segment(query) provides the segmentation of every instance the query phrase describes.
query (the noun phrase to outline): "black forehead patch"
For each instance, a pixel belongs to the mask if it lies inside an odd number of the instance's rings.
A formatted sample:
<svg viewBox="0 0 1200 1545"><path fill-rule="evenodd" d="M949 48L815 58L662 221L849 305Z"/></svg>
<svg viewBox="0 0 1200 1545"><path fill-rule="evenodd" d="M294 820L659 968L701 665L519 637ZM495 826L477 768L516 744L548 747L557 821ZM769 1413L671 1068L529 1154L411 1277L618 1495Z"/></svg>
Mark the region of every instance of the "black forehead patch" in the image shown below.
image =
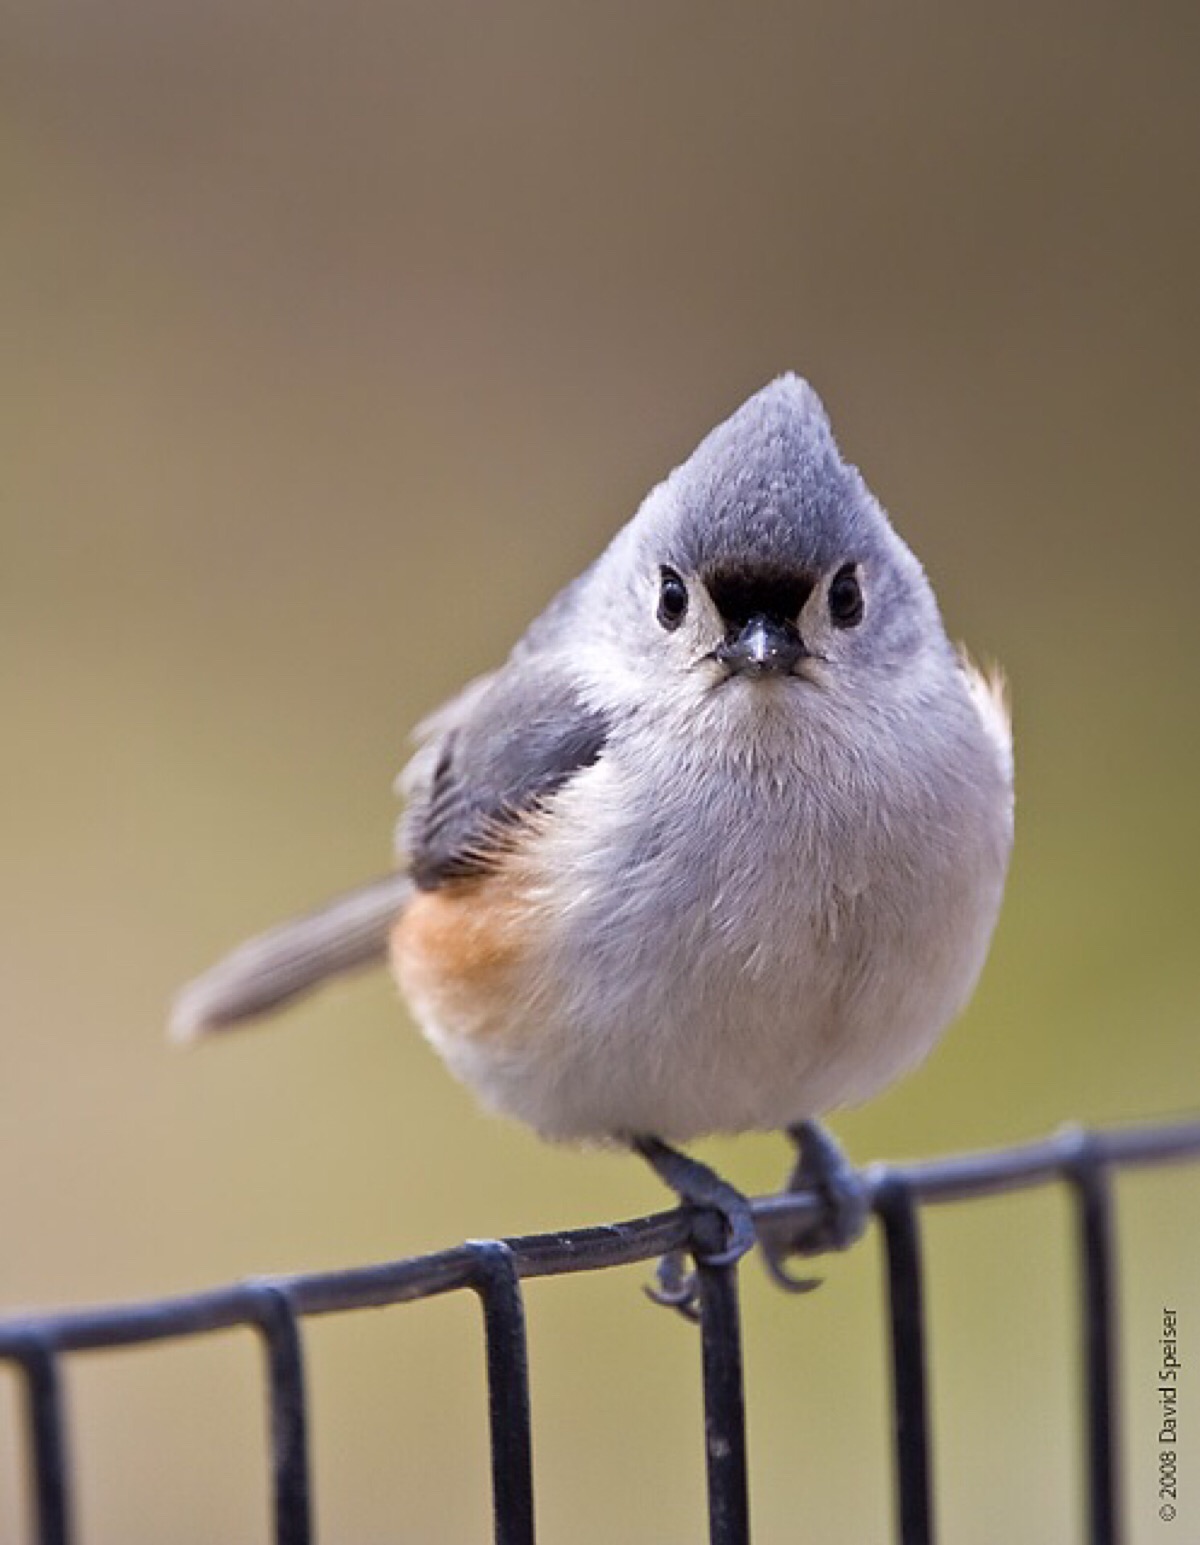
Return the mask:
<svg viewBox="0 0 1200 1545"><path fill-rule="evenodd" d="M755 616L794 620L803 608L816 582L815 576L807 570L777 565L754 566L746 565L727 565L708 570L703 576L706 587L723 619L728 623L741 626Z"/></svg>

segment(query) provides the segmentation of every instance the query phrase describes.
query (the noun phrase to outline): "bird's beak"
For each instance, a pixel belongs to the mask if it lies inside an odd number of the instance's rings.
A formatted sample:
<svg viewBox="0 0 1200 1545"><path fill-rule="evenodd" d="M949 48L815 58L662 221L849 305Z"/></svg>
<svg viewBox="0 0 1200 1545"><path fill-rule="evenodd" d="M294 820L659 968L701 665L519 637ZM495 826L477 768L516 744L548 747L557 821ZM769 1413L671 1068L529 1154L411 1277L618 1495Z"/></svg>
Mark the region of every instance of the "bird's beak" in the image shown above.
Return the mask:
<svg viewBox="0 0 1200 1545"><path fill-rule="evenodd" d="M738 630L733 630L715 652L715 657L730 673L752 676L791 674L798 663L810 654L796 627L789 621L760 614L752 617Z"/></svg>

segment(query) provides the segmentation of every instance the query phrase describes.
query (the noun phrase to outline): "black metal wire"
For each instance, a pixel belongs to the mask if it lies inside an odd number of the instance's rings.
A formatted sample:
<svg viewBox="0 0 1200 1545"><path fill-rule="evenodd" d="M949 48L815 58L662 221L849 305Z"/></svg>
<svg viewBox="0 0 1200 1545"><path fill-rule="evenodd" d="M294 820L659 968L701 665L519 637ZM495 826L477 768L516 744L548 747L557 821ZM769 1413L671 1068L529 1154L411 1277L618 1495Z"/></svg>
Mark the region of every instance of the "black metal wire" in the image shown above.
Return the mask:
<svg viewBox="0 0 1200 1545"><path fill-rule="evenodd" d="M254 1288L259 1308L257 1324L265 1345L269 1396L269 1421L275 1539L279 1545L311 1545L312 1531L307 1443L307 1423L302 1348L298 1322L286 1291L275 1284L263 1283Z"/></svg>
<svg viewBox="0 0 1200 1545"><path fill-rule="evenodd" d="M251 1327L263 1338L266 1355L276 1545L312 1545L313 1532L301 1323L304 1317L409 1302L449 1292L473 1290L482 1302L487 1358L495 1530L497 1545L535 1545L529 1387L521 1280L626 1266L704 1242L717 1220L694 1206L623 1223L499 1241L482 1241L424 1256L334 1272L274 1277L151 1302L24 1315L0 1321L0 1359L16 1366L23 1382L33 1538L41 1545L73 1545L72 1488L61 1367L65 1355ZM861 1178L884 1233L891 1340L898 1539L905 1545L933 1545L933 1485L919 1208L1066 1181L1076 1200L1080 1262L1088 1545L1121 1545L1122 1523L1112 1174L1115 1170L1200 1160L1200 1120L1139 1128L1086 1133L1071 1128L1040 1142L990 1153L866 1169ZM748 1545L750 1533L743 1378L736 1268L700 1265L701 1348L711 1545ZM821 1220L827 1203L813 1191L757 1198L751 1211L763 1232L798 1231Z"/></svg>
<svg viewBox="0 0 1200 1545"><path fill-rule="evenodd" d="M535 1545L531 1429L524 1308L519 1278L510 1246L498 1241L482 1241L468 1246L476 1258L473 1285L483 1305L486 1338L495 1532L496 1545Z"/></svg>
<svg viewBox="0 0 1200 1545"><path fill-rule="evenodd" d="M918 1221L910 1183L901 1174L884 1172L876 1177L873 1206L883 1225L890 1314L895 1472L897 1499L897 1537L901 1545L934 1545L931 1438L928 1409L922 1263Z"/></svg>
<svg viewBox="0 0 1200 1545"><path fill-rule="evenodd" d="M1109 1172L1084 1135L1079 1134L1077 1154L1067 1162L1063 1173L1074 1189L1080 1269L1083 1388L1081 1392L1084 1416L1088 1527L1087 1539L1094 1545L1118 1545L1122 1534L1121 1503L1122 1487L1117 1378L1113 1208Z"/></svg>
<svg viewBox="0 0 1200 1545"><path fill-rule="evenodd" d="M39 1545L70 1545L73 1536L68 1499L68 1468L58 1360L49 1342L32 1331L19 1340L10 1355L23 1374L28 1443L34 1507Z"/></svg>
<svg viewBox="0 0 1200 1545"><path fill-rule="evenodd" d="M702 1361L709 1526L711 1545L748 1545L750 1534L741 1332L736 1265L714 1265L701 1257L696 1267L700 1290Z"/></svg>

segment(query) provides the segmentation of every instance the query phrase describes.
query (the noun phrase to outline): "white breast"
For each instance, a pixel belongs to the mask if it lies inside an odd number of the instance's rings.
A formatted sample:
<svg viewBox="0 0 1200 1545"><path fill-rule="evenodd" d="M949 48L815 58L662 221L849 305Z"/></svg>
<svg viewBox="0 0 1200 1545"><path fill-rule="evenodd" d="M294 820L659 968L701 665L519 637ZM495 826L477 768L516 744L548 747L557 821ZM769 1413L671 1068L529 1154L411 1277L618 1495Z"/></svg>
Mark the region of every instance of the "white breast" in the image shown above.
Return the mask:
<svg viewBox="0 0 1200 1545"><path fill-rule="evenodd" d="M920 1060L970 993L983 962L999 905L1012 827L1008 767L963 691L964 712L950 719L960 744L930 747L936 766L878 735L879 756L872 766L792 710L755 721L754 733L735 735L692 721L681 736L662 724L627 736L564 790L519 881L538 921L523 986L494 1035L441 1047L486 1100L553 1137L602 1140L646 1132L679 1142L708 1132L774 1128L865 1098Z"/></svg>

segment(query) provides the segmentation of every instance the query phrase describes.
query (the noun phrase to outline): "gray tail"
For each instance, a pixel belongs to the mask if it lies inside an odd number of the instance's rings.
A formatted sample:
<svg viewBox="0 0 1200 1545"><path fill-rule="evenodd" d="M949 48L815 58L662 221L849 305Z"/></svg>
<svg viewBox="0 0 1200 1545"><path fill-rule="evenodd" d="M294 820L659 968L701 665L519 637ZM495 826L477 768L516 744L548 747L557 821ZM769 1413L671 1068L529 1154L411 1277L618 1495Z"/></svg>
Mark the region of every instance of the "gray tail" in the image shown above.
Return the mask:
<svg viewBox="0 0 1200 1545"><path fill-rule="evenodd" d="M412 882L406 874L396 872L328 903L320 909L251 938L183 988L173 1000L169 1031L175 1040L189 1041L274 1011L319 985L326 978L380 962L386 958L390 931L412 892Z"/></svg>

